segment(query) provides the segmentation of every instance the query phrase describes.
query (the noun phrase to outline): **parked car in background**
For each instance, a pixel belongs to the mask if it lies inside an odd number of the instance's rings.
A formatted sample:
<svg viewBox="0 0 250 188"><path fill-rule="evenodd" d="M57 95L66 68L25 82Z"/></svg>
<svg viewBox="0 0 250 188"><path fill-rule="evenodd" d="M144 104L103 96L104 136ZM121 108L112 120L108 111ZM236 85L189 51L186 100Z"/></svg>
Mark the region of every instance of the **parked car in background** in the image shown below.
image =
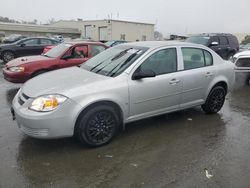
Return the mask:
<svg viewBox="0 0 250 188"><path fill-rule="evenodd" d="M109 41L105 43L107 46L112 47L120 44L127 43L127 41L121 40L111 40L113 41Z"/></svg>
<svg viewBox="0 0 250 188"><path fill-rule="evenodd" d="M9 62L9 61L14 59L18 57L21 57L31 55L37 55L42 53L44 48L45 47L49 45L55 45L59 43L58 41L49 38L41 37L31 37L33 38L28 38L22 39L14 43L8 44L4 44L0 45L0 59L1 59L5 62Z"/></svg>
<svg viewBox="0 0 250 188"><path fill-rule="evenodd" d="M60 42L64 42L64 37L61 35L56 35L51 38Z"/></svg>
<svg viewBox="0 0 250 188"><path fill-rule="evenodd" d="M202 34L189 37L186 41L187 42L195 43L204 45L212 49L213 50L222 57L222 58L227 60L233 57L239 50L239 44L238 40L235 36L231 34L219 33L209 33L207 34Z"/></svg>
<svg viewBox="0 0 250 188"><path fill-rule="evenodd" d="M235 64L235 70L237 75L241 76L241 80L243 80L243 82L249 83L250 79L250 51L242 51L244 52L240 52L236 54L235 54L232 60Z"/></svg>
<svg viewBox="0 0 250 188"><path fill-rule="evenodd" d="M6 36L2 42L6 44L17 42L17 41L28 37L26 36L25 36L18 34L15 34L11 35L7 37Z"/></svg>
<svg viewBox="0 0 250 188"><path fill-rule="evenodd" d="M246 44L242 45L244 44L240 45L240 51L245 51L250 50L250 43Z"/></svg>
<svg viewBox="0 0 250 188"><path fill-rule="evenodd" d="M29 79L46 72L51 71L57 69L80 65L92 57L103 51L108 47L103 44L98 42L93 43L87 42L73 42L69 43L63 43L53 48L45 54L37 56L30 56L18 58L11 61L7 63L3 69L4 78L8 81L15 83L23 83Z"/></svg>
<svg viewBox="0 0 250 188"><path fill-rule="evenodd" d="M224 103L227 92L232 88L234 81L234 65L225 61L210 49L202 45L177 42L161 42L151 41L125 44L119 45L109 49L90 59L80 67L74 67L56 71L39 76L26 82L16 95L13 101L13 114L17 121L19 129L31 137L43 139L48 139L62 137L69 137L75 135L82 143L92 146L100 146L109 142L116 134L120 129L124 128L125 123L136 121L142 119L188 108L201 105L203 110L208 114L217 113L221 109Z"/></svg>
<svg viewBox="0 0 250 188"><path fill-rule="evenodd" d="M5 33L4 32L0 32L0 45L5 37Z"/></svg>

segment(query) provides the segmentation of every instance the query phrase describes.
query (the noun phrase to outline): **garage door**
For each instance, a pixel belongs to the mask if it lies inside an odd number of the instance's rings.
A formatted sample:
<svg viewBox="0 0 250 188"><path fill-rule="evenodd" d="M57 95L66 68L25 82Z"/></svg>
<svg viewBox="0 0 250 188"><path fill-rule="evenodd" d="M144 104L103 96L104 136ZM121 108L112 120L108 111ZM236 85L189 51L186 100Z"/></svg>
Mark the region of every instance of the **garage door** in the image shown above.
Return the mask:
<svg viewBox="0 0 250 188"><path fill-rule="evenodd" d="M108 32L107 27L99 27L99 40L102 41L107 41L108 39Z"/></svg>
<svg viewBox="0 0 250 188"><path fill-rule="evenodd" d="M85 25L85 37L91 39L92 37L92 26L91 25L87 25L86 27Z"/></svg>

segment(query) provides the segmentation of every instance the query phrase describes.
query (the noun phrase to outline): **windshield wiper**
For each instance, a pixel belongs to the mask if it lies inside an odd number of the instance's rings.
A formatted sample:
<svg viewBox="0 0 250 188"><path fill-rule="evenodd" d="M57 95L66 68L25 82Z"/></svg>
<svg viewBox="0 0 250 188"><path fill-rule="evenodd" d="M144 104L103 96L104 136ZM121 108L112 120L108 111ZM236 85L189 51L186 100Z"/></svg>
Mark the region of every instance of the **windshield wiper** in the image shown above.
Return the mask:
<svg viewBox="0 0 250 188"><path fill-rule="evenodd" d="M112 77L124 66L129 62L137 55L138 51L137 52L132 54L122 63L117 65L105 75L108 76L110 75L110 77ZM118 68L114 73L113 71L118 67Z"/></svg>
<svg viewBox="0 0 250 188"><path fill-rule="evenodd" d="M118 59L125 55L130 49L131 49L133 48L129 48L127 49L123 51L122 51L114 57L110 60L112 61L117 60Z"/></svg>

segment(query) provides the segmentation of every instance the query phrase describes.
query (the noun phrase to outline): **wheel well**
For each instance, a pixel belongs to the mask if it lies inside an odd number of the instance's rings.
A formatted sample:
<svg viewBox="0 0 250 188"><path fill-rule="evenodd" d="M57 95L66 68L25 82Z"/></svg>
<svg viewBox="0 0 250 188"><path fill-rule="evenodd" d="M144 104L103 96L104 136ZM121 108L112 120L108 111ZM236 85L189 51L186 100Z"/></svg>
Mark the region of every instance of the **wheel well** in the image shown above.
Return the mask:
<svg viewBox="0 0 250 188"><path fill-rule="evenodd" d="M15 52L12 50L6 50L2 51L1 55L2 57L5 52L10 52L14 54L14 56L16 56Z"/></svg>
<svg viewBox="0 0 250 188"><path fill-rule="evenodd" d="M213 86L213 88L217 86L222 86L225 90L227 94L228 91L228 86L226 82L222 81L221 81L217 83Z"/></svg>
<svg viewBox="0 0 250 188"><path fill-rule="evenodd" d="M82 110L79 114L75 123L74 132L76 131L76 126L80 120L81 115L82 116L90 109L100 105L105 105L113 107L117 113L120 121L121 122L120 125L119 129L122 129L123 127L123 114L122 110L119 105L113 102L109 101L102 101L98 102L91 104Z"/></svg>

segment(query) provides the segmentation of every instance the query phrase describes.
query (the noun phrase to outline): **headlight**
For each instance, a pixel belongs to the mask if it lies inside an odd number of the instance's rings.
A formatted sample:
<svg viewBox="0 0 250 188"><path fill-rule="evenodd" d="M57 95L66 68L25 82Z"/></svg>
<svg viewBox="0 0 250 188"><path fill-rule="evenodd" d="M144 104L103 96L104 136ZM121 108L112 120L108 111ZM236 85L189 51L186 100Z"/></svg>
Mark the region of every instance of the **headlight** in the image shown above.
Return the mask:
<svg viewBox="0 0 250 188"><path fill-rule="evenodd" d="M34 100L29 108L29 109L40 112L48 112L54 110L67 99L65 96L59 95L44 95L46 96L42 96L35 99Z"/></svg>
<svg viewBox="0 0 250 188"><path fill-rule="evenodd" d="M12 67L8 69L10 70L8 71L17 72L22 72L26 69L23 67Z"/></svg>

